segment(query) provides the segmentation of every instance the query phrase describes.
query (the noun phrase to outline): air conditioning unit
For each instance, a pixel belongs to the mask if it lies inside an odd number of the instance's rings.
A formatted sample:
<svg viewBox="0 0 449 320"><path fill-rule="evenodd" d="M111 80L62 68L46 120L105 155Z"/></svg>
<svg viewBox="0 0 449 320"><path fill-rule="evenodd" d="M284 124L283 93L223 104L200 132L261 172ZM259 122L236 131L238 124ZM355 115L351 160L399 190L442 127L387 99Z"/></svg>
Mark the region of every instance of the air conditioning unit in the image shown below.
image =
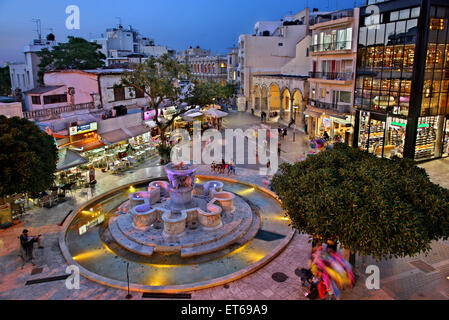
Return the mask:
<svg viewBox="0 0 449 320"><path fill-rule="evenodd" d="M73 87L69 87L68 90L68 94L70 95L74 95L75 93L75 89Z"/></svg>

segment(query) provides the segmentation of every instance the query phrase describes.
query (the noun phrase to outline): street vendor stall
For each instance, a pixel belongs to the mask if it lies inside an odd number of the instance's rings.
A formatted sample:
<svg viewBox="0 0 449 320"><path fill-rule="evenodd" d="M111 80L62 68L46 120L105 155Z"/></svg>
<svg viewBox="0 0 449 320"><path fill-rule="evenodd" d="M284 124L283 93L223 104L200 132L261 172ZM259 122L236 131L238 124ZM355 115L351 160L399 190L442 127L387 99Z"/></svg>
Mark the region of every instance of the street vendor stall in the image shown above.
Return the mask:
<svg viewBox="0 0 449 320"><path fill-rule="evenodd" d="M222 118L228 115L228 113L221 111L215 108L209 108L208 110L204 111L204 115L207 121L212 123L214 128L220 130L222 126Z"/></svg>

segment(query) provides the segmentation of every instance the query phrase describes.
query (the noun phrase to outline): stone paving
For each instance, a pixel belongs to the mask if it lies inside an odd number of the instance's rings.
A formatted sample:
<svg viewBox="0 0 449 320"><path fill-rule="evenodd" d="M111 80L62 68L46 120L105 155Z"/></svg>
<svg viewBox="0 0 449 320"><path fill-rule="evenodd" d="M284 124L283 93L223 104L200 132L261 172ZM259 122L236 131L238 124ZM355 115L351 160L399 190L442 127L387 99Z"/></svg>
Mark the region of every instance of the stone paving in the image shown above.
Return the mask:
<svg viewBox="0 0 449 320"><path fill-rule="evenodd" d="M25 281L64 274L67 266L59 250L58 237L61 228L58 224L64 219L68 212L94 196L121 185L138 180L165 175L163 168L158 165L158 158L153 158L136 168L117 176L97 171L97 184L94 189L78 190L64 203L50 209L42 208L30 210L18 225L0 231L0 299L125 299L126 291L103 286L81 277L80 290L67 290L64 280L29 285L25 285ZM377 262L369 257L357 257L357 270L358 280L355 288L343 291L340 299L449 299L449 280L445 277L449 276L449 242L439 241L432 244L432 250L427 256L423 255L398 259L384 260ZM296 234L291 242L281 254L262 268L246 277L224 285L192 292L192 299L210 299L229 300L243 299L282 300L286 299L299 300L306 299L298 277L295 273L296 268L306 267L310 249L309 236ZM43 268L41 273L30 275L33 268L28 262L23 268L19 253L19 242L17 238L23 228L29 229L32 234L43 234L42 243L45 249L35 249L36 267ZM419 164L427 170L433 182L449 189L449 158ZM281 161L290 162L296 161L297 153L306 149L302 134L298 132L296 142L292 142L292 129L290 129L286 140L282 141ZM237 113L224 120L224 126L229 128L236 127L246 128L260 124L259 119L248 114ZM238 165L236 172L237 179L247 182L263 185L265 177L258 174L257 165L242 166ZM365 284L365 267L370 264L379 265L381 275L380 290L367 290ZM434 271L424 272L410 263L419 260L429 265ZM276 282L271 276L276 272L284 273L288 278L283 282ZM214 175L208 166L200 166L197 174ZM133 292L133 299L141 299L141 293ZM275 123L272 128L278 128Z"/></svg>

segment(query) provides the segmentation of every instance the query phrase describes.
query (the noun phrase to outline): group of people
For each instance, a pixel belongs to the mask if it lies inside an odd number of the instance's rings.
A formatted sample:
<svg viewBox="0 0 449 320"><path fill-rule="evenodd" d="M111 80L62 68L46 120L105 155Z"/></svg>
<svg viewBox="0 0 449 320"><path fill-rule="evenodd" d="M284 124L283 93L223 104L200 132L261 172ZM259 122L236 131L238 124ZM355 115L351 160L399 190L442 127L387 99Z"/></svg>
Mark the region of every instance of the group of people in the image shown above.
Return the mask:
<svg viewBox="0 0 449 320"><path fill-rule="evenodd" d="M225 163L224 159L223 158L221 163L216 163L214 160L211 165L211 170L212 172L216 172L220 174L225 174L227 171L227 175L234 174L235 176L236 172L235 169L235 165L233 161L232 160L228 163Z"/></svg>
<svg viewBox="0 0 449 320"><path fill-rule="evenodd" d="M286 137L284 136L287 136L287 127L281 128L281 126L278 126L278 134L281 140L282 140Z"/></svg>
<svg viewBox="0 0 449 320"><path fill-rule="evenodd" d="M337 244L333 241L328 241L327 244L314 246L309 263L310 269L301 268L301 283L303 287L308 288L308 292L304 295L312 300L319 299L335 299L339 297L342 289L349 287L353 287L355 280L351 264L343 258L343 257L337 250Z"/></svg>

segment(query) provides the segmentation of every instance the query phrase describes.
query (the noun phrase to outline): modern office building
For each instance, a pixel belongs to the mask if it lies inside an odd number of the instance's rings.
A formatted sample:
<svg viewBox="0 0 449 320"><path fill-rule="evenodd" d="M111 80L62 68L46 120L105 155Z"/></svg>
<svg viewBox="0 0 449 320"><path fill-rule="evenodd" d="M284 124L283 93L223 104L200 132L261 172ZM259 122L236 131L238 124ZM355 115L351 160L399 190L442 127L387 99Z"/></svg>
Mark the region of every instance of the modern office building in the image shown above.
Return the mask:
<svg viewBox="0 0 449 320"><path fill-rule="evenodd" d="M355 116L353 145L383 157L399 156L419 160L436 158L448 155L449 135L449 104L448 100L449 84L449 2L445 0L425 0L391 1L367 0L367 6L360 8L360 23L358 39L357 65L355 87L355 102L354 106L357 110Z"/></svg>

